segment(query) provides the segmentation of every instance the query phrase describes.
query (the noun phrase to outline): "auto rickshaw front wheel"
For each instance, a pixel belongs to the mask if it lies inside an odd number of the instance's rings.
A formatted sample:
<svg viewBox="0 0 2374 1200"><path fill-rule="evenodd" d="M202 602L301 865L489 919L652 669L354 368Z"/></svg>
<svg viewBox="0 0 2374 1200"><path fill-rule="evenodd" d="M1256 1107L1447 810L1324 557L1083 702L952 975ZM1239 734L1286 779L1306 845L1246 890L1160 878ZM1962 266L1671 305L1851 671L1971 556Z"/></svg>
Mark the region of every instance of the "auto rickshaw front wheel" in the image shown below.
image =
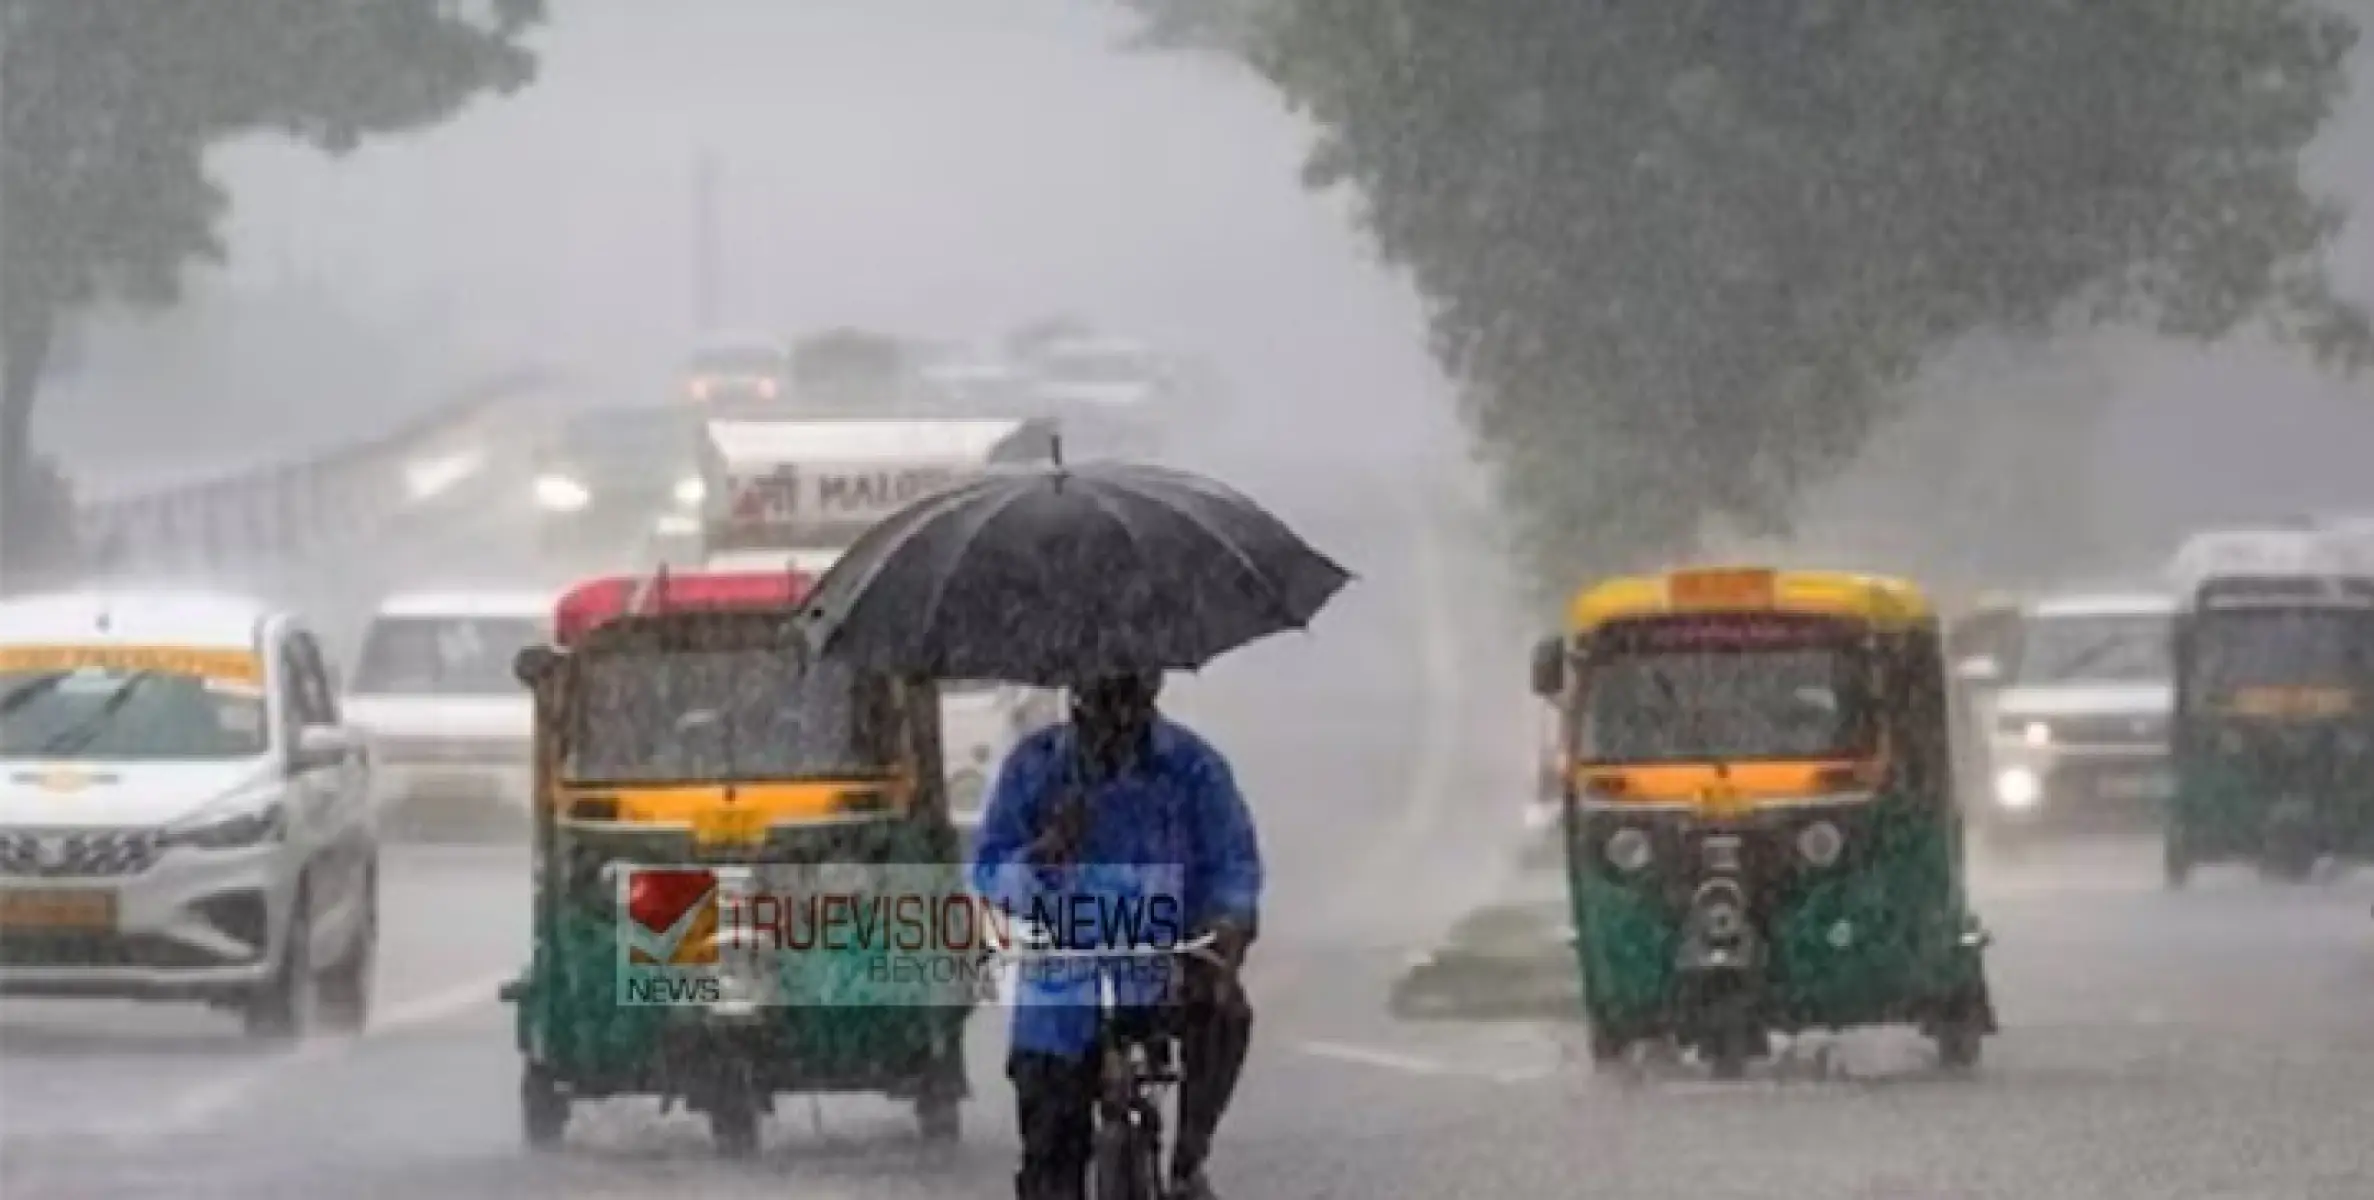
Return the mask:
<svg viewBox="0 0 2374 1200"><path fill-rule="evenodd" d="M2163 841L2163 874L2165 887L2171 890L2180 890L2187 886L2194 864L2189 850L2185 844L2178 829L2172 826L2167 832Z"/></svg>
<svg viewBox="0 0 2374 1200"><path fill-rule="evenodd" d="M1963 1017L1956 1017L1939 1026L1933 1034L1940 1065L1948 1071L1964 1072L1975 1068L1981 1059L1984 1033L1975 1022Z"/></svg>
<svg viewBox="0 0 2374 1200"><path fill-rule="evenodd" d="M549 1071L530 1062L523 1070L520 1092L523 1138L530 1149L547 1150L558 1147L570 1114L570 1101Z"/></svg>
<svg viewBox="0 0 2374 1200"><path fill-rule="evenodd" d="M921 1137L927 1144L953 1144L961 1140L961 1104L954 1097L927 1096L914 1102Z"/></svg>
<svg viewBox="0 0 2374 1200"><path fill-rule="evenodd" d="M706 1106L713 1141L721 1155L730 1158L748 1158L758 1150L760 1119L762 1104L753 1083L745 1072L726 1072Z"/></svg>

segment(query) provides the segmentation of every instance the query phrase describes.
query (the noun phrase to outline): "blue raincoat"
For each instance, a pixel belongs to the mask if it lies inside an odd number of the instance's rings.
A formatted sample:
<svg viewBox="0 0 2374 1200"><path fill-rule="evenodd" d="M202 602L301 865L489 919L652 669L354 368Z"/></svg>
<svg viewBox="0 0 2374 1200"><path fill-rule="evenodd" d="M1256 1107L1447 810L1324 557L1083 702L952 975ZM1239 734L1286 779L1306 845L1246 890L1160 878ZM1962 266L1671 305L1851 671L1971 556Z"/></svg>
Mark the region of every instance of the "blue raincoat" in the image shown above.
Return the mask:
<svg viewBox="0 0 2374 1200"><path fill-rule="evenodd" d="M1151 731L1151 752L1118 778L1088 779L1082 775L1074 734L1068 725L1053 726L1024 738L1007 757L987 803L971 869L975 888L984 898L1018 912L1032 911L1032 901L1061 896L1058 911L1078 915L1091 909L1164 913L1152 940L1184 939L1209 922L1226 917L1251 930L1256 923L1264 875L1253 821L1226 762L1206 741L1180 726L1158 717ZM1079 970L1025 970L1017 992L1011 1042L1016 1050L1076 1058L1093 1050L1096 1038L1096 976L1082 963ZM1064 794L1078 790L1088 811L1076 866L1056 869L1027 860L1028 851ZM1113 972L1117 994L1123 1003L1150 1003L1167 963ZM1105 924L1107 935L1117 935L1128 922Z"/></svg>

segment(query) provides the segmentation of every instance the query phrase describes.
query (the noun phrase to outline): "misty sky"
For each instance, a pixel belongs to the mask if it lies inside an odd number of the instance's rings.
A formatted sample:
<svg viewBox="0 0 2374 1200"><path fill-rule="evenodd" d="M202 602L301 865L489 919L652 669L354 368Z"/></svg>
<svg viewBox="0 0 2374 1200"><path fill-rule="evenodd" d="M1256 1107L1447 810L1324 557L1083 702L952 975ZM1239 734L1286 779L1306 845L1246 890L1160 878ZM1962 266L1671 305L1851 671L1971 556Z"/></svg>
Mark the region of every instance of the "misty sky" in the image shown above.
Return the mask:
<svg viewBox="0 0 2374 1200"><path fill-rule="evenodd" d="M41 434L72 461L126 475L183 474L198 459L251 461L380 428L448 383L526 360L569 367L605 403L653 400L692 329L692 161L705 146L722 162L729 323L794 332L847 321L948 336L984 335L1062 309L1212 356L1260 401L1362 414L1406 435L1413 411L1443 430L1414 302L1369 264L1338 203L1305 194L1296 179L1305 134L1265 87L1226 64L1113 52L1121 23L1088 0L671 0L563 0L547 33L545 77L518 98L482 102L453 123L336 161L277 146L245 146L220 156L221 177L236 190L232 267L204 289L229 326L175 339L153 328L134 341L173 342L173 354L104 354L73 402L44 410ZM164 361L138 363L143 379L107 380L106 359L169 359L181 377L161 388ZM325 328L294 339L272 326L331 301L344 313L298 318ZM157 391L210 391L205 406L162 402ZM352 322L399 343L392 347L332 325Z"/></svg>
<svg viewBox="0 0 2374 1200"><path fill-rule="evenodd" d="M1263 85L1224 63L1114 52L1120 21L1089 0L559 0L542 81L515 99L482 102L454 123L334 161L275 146L240 146L219 159L236 199L231 269L200 282L200 303L134 334L103 338L92 366L40 414L39 435L87 474L119 486L296 454L387 426L479 373L535 360L570 368L598 402L652 401L691 330L691 173L700 147L723 161L729 323L792 331L845 322L961 337L1065 309L1212 356L1257 403L1313 433L1363 420L1363 443L1441 441L1451 436L1408 291L1372 265L1340 202L1308 196L1296 180L1305 133ZM2374 435L2362 385L2342 386L2247 345L2204 355L2125 340L2103 350L2118 417L2095 451L2103 520L2154 540L2183 522L2374 500L2361 460ZM2317 163L2319 177L2374 205L2374 122L2354 118L2333 130ZM2362 293L2366 234L2346 242L2338 269Z"/></svg>

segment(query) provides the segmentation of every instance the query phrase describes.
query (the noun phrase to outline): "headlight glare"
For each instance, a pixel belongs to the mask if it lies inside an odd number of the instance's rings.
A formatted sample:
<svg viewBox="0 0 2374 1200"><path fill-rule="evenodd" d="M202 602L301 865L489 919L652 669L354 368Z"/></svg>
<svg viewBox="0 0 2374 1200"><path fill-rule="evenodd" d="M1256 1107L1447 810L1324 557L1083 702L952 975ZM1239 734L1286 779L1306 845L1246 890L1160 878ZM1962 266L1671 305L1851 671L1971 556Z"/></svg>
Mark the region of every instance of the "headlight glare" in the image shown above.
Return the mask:
<svg viewBox="0 0 2374 1200"><path fill-rule="evenodd" d="M1995 779L1995 792L1998 803L2006 810L2023 811L2034 808L2042 798L2041 781L2033 770L2015 767L2000 772Z"/></svg>
<svg viewBox="0 0 2374 1200"><path fill-rule="evenodd" d="M566 476L554 474L537 477L534 483L534 497L540 506L551 511L570 512L584 508L590 501L590 493L582 484Z"/></svg>
<svg viewBox="0 0 2374 1200"><path fill-rule="evenodd" d="M2039 747L2050 745L2053 739L2050 726L2040 721L2031 721L2026 723L2022 731L2022 739L2028 746Z"/></svg>
<svg viewBox="0 0 2374 1200"><path fill-rule="evenodd" d="M687 477L676 484L672 494L679 506L692 507L702 504L706 497L706 488L705 481L698 477Z"/></svg>

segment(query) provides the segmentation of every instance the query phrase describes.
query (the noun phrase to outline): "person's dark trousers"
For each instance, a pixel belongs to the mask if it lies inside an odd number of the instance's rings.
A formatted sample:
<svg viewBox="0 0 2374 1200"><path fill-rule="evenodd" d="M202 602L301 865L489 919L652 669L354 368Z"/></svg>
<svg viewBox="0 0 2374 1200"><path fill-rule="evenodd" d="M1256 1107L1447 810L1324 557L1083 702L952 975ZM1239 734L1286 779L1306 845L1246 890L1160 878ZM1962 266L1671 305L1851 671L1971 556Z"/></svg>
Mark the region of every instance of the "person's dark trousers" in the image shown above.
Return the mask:
<svg viewBox="0 0 2374 1200"><path fill-rule="evenodd" d="M1093 1146L1093 1116L1100 1084L1100 1065L1094 1053L1075 1059L1018 1050L1009 1057L1008 1072L1016 1090L1024 1161L1015 1181L1018 1200L1082 1200ZM1223 999L1212 967L1193 960L1187 966L1183 1001L1175 1017L1181 1055L1178 1128L1173 1144L1173 1174L1183 1178L1201 1168L1209 1153L1214 1135L1240 1077L1250 1045L1253 1014L1241 990L1229 989Z"/></svg>

